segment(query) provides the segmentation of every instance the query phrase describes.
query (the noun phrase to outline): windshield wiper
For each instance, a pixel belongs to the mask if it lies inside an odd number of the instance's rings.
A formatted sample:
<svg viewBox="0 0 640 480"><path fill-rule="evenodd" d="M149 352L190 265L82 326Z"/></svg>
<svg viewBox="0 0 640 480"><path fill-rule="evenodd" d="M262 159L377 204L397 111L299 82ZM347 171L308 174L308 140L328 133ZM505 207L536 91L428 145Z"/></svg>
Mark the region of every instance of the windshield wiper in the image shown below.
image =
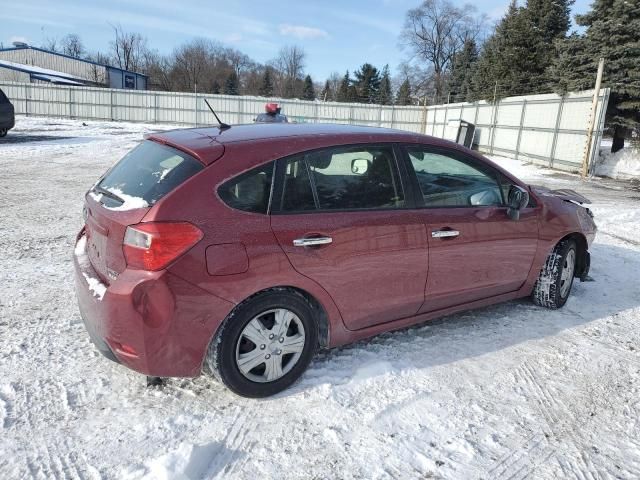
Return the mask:
<svg viewBox="0 0 640 480"><path fill-rule="evenodd" d="M122 204L126 203L125 202L122 198L110 191L98 185L94 186L93 191L95 191L113 200L120 202Z"/></svg>

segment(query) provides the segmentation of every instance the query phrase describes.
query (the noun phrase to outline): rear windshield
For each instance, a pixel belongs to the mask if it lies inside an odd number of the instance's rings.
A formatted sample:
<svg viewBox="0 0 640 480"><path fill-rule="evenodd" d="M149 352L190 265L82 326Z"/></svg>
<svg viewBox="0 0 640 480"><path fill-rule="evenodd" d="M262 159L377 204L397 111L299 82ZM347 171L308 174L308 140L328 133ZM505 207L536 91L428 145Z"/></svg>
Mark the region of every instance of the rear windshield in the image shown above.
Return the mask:
<svg viewBox="0 0 640 480"><path fill-rule="evenodd" d="M0 103L9 103L9 101L8 99L2 90L0 88Z"/></svg>
<svg viewBox="0 0 640 480"><path fill-rule="evenodd" d="M121 207L127 204L133 207L144 207L152 205L172 190L204 168L202 164L188 154L167 146L147 140L132 150L114 166L96 186L93 190L104 194L101 201L111 207Z"/></svg>

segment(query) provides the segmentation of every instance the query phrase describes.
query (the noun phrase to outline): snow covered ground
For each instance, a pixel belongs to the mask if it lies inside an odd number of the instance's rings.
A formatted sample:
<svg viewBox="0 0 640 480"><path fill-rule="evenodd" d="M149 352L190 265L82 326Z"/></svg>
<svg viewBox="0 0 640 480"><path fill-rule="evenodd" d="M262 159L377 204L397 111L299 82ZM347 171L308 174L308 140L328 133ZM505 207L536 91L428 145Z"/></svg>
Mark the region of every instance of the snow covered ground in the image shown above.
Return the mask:
<svg viewBox="0 0 640 480"><path fill-rule="evenodd" d="M528 181L554 187L574 188L590 197L600 231L592 250L592 283L577 283L565 308L559 311L543 310L524 300L473 311L320 354L299 383L274 399L252 400L238 398L210 379L170 380L164 388L145 388L144 378L101 357L90 344L75 305L71 259L74 235L81 226L82 195L102 172L156 126L119 123L102 123L19 117L16 128L0 144L0 478L150 478L434 478L461 479L576 478L580 479L639 478L640 470L640 192L632 184L605 180L580 181L577 177L545 171L507 159L495 159Z"/></svg>

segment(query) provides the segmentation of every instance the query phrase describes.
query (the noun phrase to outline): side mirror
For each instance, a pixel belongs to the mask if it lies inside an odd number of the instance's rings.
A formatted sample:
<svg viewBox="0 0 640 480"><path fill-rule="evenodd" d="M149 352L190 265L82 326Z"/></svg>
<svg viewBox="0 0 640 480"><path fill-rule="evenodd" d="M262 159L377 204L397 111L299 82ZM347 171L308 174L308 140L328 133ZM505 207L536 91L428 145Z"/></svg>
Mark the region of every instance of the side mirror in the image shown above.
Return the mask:
<svg viewBox="0 0 640 480"><path fill-rule="evenodd" d="M351 163L351 169L352 173L360 175L366 173L369 167L369 161L365 159L353 159Z"/></svg>
<svg viewBox="0 0 640 480"><path fill-rule="evenodd" d="M519 220L520 214L520 210L526 207L529 202L529 193L524 189L516 185L512 185L509 190L507 202L508 209L507 213L509 217L513 220Z"/></svg>

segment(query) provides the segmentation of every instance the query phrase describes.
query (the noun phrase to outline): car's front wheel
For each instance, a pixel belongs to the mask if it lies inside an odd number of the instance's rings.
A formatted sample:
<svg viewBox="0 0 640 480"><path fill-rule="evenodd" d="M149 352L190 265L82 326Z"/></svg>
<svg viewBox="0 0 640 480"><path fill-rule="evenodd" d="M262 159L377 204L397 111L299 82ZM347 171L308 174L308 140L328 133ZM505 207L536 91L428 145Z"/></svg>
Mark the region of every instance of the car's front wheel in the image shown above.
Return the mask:
<svg viewBox="0 0 640 480"><path fill-rule="evenodd" d="M315 351L318 340L318 332L312 309L307 300L300 294L294 291L282 290L275 290L262 293L239 305L225 321L210 344L205 362L205 370L220 380L230 389L241 396L256 398L269 396L284 390L297 380L306 369Z"/></svg>
<svg viewBox="0 0 640 480"><path fill-rule="evenodd" d="M553 309L561 308L566 302L569 296L572 286L576 267L577 251L576 243L572 240L563 240L556 245L554 249L547 258L536 283L533 290L532 297L535 304Z"/></svg>
<svg viewBox="0 0 640 480"><path fill-rule="evenodd" d="M0 137L5 137L7 135L8 129L4 128L0 128Z"/></svg>

